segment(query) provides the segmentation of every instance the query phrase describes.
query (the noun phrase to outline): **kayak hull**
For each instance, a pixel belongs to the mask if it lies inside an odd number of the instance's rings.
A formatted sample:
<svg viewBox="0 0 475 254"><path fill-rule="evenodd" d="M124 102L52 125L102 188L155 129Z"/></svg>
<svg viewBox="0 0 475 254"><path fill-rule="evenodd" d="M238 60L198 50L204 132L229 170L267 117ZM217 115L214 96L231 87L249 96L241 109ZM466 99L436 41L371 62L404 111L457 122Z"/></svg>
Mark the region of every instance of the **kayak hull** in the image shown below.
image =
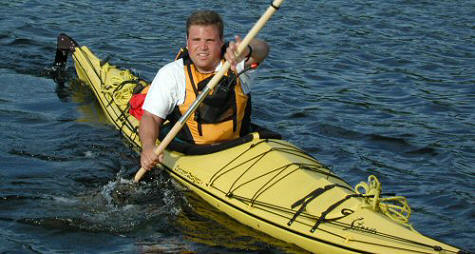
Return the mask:
<svg viewBox="0 0 475 254"><path fill-rule="evenodd" d="M311 156L287 141L262 137L259 132L251 133L247 141L227 149L208 154L188 155L176 151L166 150L163 165L156 166L168 172L177 181L195 193L208 203L237 221L280 240L294 244L306 250L317 253L462 253L459 249L420 234L407 224L395 221L372 205L373 199L368 195L356 193L354 189L342 179ZM74 44L71 49L78 78L91 88L109 121L119 130L135 150L139 151L141 146L138 131L139 121L128 113L128 101L131 97L134 86L138 84L149 85L128 71L103 62L86 47Z"/></svg>

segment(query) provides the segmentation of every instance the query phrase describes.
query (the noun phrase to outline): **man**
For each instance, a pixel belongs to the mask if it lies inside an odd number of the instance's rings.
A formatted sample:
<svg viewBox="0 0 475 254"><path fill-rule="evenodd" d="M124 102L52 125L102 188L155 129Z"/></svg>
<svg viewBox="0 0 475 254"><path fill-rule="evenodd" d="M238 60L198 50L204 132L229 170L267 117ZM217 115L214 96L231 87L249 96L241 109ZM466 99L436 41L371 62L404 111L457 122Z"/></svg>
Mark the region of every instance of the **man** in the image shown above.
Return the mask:
<svg viewBox="0 0 475 254"><path fill-rule="evenodd" d="M210 144L238 138L242 128L247 128L243 123L250 112L249 87L249 73L245 73L236 78L235 74L242 71L253 63L260 63L268 56L269 46L264 41L256 39L252 40L241 56L237 56L237 49L242 40L237 35L234 42L230 42L224 53L223 23L221 17L215 11L196 11L187 20L187 31L186 50L182 56L173 62L166 65L159 70L153 81L143 106L144 112L140 125L139 131L142 144L141 165L143 169L150 170L159 162L163 162L163 154L157 155L154 152L162 123L168 118L173 124L186 111L197 96L202 88L215 72L220 70L225 60L231 63L231 71L225 77L223 83L211 92L194 115L192 115L178 136L185 141L197 144Z"/></svg>

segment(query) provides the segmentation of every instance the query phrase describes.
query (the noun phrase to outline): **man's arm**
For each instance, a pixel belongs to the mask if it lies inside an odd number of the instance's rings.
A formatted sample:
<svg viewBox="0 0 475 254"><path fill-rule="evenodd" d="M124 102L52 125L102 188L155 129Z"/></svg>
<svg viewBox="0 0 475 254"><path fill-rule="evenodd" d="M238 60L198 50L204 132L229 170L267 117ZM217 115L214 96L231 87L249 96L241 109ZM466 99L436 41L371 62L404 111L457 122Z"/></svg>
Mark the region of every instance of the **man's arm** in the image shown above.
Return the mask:
<svg viewBox="0 0 475 254"><path fill-rule="evenodd" d="M249 55L249 59L245 62L246 67L254 63L260 63L268 56L269 52L269 48L268 44L264 41L259 39L254 38L254 39L250 41L249 46L245 48L240 56L236 56L238 47L241 42L241 38L239 36L235 36L235 41L231 42L230 43L226 51L225 56L226 60L230 62L232 71L236 72L236 65L247 58Z"/></svg>
<svg viewBox="0 0 475 254"><path fill-rule="evenodd" d="M249 44L251 48L247 47L243 54L244 58L250 54L250 56L248 60L244 63L248 66L252 64L253 63L261 63L268 56L269 52L269 47L267 43L265 41L257 39L253 39Z"/></svg>
<svg viewBox="0 0 475 254"><path fill-rule="evenodd" d="M158 163L163 161L163 154L158 155L154 152L160 129L160 127L164 121L163 119L145 110L140 123L139 130L139 134L142 145L141 160L141 164L142 168L146 170L150 170Z"/></svg>

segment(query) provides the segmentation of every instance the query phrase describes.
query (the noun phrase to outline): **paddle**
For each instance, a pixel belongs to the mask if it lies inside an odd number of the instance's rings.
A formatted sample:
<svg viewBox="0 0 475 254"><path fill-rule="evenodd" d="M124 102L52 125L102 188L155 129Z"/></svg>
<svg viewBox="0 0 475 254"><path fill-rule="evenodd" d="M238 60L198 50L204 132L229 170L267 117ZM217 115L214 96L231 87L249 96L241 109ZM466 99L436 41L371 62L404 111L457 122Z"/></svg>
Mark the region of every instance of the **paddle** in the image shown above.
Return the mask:
<svg viewBox="0 0 475 254"><path fill-rule="evenodd" d="M224 75L230 68L230 63L226 61L221 69L209 82L187 111L178 121L172 128L166 136L160 143L158 147L153 151L157 154L162 153L165 149L175 137L185 124L189 118L196 110L201 103L215 86L216 86ZM252 28L239 45L237 49L237 55L241 55L244 50L250 42L258 33L274 13L277 11L284 0L274 0L271 4L266 11ZM134 177L134 182L138 182L143 176L147 171L141 167Z"/></svg>

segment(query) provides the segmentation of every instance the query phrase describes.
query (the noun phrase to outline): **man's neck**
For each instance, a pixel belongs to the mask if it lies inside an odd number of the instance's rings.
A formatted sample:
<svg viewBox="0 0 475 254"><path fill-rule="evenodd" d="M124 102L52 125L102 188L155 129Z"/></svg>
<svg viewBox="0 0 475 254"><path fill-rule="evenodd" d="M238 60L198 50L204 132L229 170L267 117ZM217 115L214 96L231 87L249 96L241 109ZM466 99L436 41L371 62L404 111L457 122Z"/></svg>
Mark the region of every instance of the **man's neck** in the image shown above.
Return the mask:
<svg viewBox="0 0 475 254"><path fill-rule="evenodd" d="M215 72L215 70L209 70L207 71L201 70L197 68L197 71L202 74L209 74Z"/></svg>

